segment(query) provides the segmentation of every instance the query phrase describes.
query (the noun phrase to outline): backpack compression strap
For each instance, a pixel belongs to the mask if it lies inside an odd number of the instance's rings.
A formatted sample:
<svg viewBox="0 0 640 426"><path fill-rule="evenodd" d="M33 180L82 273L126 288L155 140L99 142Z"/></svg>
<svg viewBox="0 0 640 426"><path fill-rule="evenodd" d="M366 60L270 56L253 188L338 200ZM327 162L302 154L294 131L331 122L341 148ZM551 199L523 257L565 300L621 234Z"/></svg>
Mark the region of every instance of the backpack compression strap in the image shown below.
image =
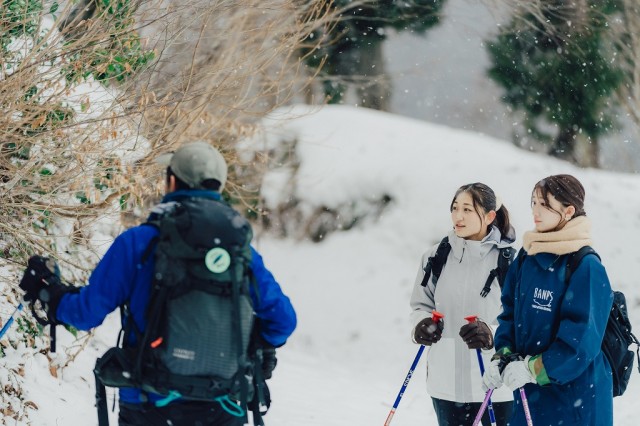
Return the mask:
<svg viewBox="0 0 640 426"><path fill-rule="evenodd" d="M247 375L251 366L250 360L246 356L242 341L240 303L240 291L242 287L242 283L239 277L244 272L244 268L248 268L248 265L245 265L237 247L233 247L232 260L230 267L231 271L232 292L231 296L233 305L232 314L232 323L233 331L236 335L237 350L238 356L238 370L245 372L240 377L240 389L239 400L244 416L247 414L243 411L247 408L248 399L249 385Z"/></svg>
<svg viewBox="0 0 640 426"><path fill-rule="evenodd" d="M436 285L447 259L448 255L451 250L451 246L449 243L448 237L444 237L438 246L434 255L428 258L428 261L424 269L425 274L422 281L421 286L425 287L428 285L428 281L431 275L433 276L432 281L434 285Z"/></svg>
<svg viewBox="0 0 640 426"><path fill-rule="evenodd" d="M264 426L264 422L262 418L267 412L271 403L269 390L266 381L263 376L262 367L264 359L260 333L261 328L259 320L255 320L251 334L250 355L254 361L253 370L253 383L254 391L253 398L247 407L252 410L253 416L254 426Z"/></svg>
<svg viewBox="0 0 640 426"><path fill-rule="evenodd" d="M94 369L94 374L96 386L95 385L95 390L96 406L98 418L98 426L109 426L108 411L106 390L104 385L101 380L98 376L97 369Z"/></svg>

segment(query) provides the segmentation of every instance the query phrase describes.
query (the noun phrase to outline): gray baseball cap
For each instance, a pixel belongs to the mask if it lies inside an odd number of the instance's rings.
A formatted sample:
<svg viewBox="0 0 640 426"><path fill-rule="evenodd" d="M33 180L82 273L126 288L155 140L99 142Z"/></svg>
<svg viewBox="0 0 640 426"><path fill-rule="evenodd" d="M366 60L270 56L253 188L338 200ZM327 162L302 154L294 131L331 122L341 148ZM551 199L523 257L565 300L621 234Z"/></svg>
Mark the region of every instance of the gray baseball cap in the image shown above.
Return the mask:
<svg viewBox="0 0 640 426"><path fill-rule="evenodd" d="M189 186L195 189L202 189L201 184L204 180L211 179L218 180L221 184L220 191L222 191L227 179L227 165L225 159L217 149L203 141L196 141L184 145L172 153L163 154L156 158L156 162L163 165L171 167L172 172Z"/></svg>

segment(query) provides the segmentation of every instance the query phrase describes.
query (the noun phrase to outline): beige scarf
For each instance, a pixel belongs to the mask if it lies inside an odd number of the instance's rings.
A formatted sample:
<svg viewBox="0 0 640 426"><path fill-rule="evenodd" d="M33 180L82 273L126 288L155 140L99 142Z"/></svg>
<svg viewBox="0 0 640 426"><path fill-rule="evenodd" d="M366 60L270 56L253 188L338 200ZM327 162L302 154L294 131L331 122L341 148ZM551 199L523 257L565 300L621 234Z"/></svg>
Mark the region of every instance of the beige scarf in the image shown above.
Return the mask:
<svg viewBox="0 0 640 426"><path fill-rule="evenodd" d="M592 244L591 237L591 221L585 216L581 216L570 220L560 231L544 232L528 231L523 234L523 247L527 254L532 255L539 253L549 253L561 255L574 252L585 246Z"/></svg>

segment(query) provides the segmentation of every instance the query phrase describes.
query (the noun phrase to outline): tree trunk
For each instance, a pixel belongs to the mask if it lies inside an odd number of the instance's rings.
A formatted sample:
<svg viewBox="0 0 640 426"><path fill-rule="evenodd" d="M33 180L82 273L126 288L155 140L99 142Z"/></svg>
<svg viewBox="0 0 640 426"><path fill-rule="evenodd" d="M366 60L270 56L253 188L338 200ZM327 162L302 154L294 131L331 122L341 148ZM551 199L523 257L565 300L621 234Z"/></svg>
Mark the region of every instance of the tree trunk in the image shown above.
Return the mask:
<svg viewBox="0 0 640 426"><path fill-rule="evenodd" d="M577 132L572 126L570 126L560 130L558 135L555 140L550 153L552 156L566 160L577 164L577 160L574 156L575 147Z"/></svg>
<svg viewBox="0 0 640 426"><path fill-rule="evenodd" d="M369 108L386 111L389 105L390 95L390 81L385 72L384 59L382 53L383 37L370 37L362 46L343 51L331 58L325 66L324 70L329 78L323 82L325 93L330 99L329 103L352 103Z"/></svg>
<svg viewBox="0 0 640 426"><path fill-rule="evenodd" d="M595 137L590 137L583 141L584 148L583 153L584 158L580 165L586 167L599 168L599 140Z"/></svg>
<svg viewBox="0 0 640 426"><path fill-rule="evenodd" d="M390 80L385 71L385 62L382 52L382 48L384 39L380 38L372 38L368 45L358 50L360 57L356 67L356 75L360 76L359 82L356 86L356 93L358 97L358 103L365 107L384 111L388 111L391 93Z"/></svg>

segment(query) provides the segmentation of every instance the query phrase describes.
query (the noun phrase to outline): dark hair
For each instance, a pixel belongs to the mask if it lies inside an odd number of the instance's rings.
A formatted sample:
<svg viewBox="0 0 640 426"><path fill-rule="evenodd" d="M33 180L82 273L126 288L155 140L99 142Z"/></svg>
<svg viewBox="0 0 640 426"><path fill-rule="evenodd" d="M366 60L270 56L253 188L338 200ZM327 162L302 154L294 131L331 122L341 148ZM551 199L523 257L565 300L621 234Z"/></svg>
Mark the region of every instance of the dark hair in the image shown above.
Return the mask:
<svg viewBox="0 0 640 426"><path fill-rule="evenodd" d="M181 179L172 171L171 167L167 167L166 174L166 181L168 186L169 180L171 176L174 176L176 185L176 190L181 190L202 189L215 191L219 191L221 184L221 182L215 179L207 179L201 182L199 188L194 188L190 186Z"/></svg>
<svg viewBox="0 0 640 426"><path fill-rule="evenodd" d="M501 205L499 209L496 210L497 199L493 190L488 186L482 183L477 182L461 186L456 192L450 205L450 211L452 211L454 202L459 195L464 192L468 193L471 197L473 202L473 206L478 216L481 216L480 208L485 212L496 211L496 216L494 220L490 226L496 226L500 232L503 239L508 239L512 238L512 228L509 217L509 213L505 206Z"/></svg>
<svg viewBox="0 0 640 426"><path fill-rule="evenodd" d="M561 213L551 208L549 202L549 193L565 207L573 206L576 211L573 217L586 216L584 208L585 190L582 184L573 176L565 174L548 176L535 184L532 194L539 190L546 204L546 208L550 210L555 211L561 215Z"/></svg>

